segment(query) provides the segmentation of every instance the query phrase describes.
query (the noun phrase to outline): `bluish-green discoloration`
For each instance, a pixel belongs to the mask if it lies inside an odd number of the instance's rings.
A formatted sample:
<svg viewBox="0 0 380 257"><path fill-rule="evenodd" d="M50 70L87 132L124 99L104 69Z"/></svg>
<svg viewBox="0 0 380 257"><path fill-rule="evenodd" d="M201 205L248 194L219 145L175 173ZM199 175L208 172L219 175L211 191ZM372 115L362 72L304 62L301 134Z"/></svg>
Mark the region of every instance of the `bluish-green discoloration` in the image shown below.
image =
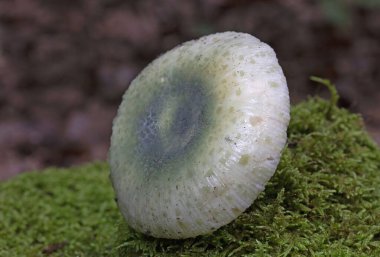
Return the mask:
<svg viewBox="0 0 380 257"><path fill-rule="evenodd" d="M152 81L145 81L141 87L147 86L147 94L142 98L135 97L133 89L126 92L124 98L128 99L125 104L121 106L119 112L124 113L124 109L134 109L127 118L120 115L115 121L121 128L125 128L125 137L117 143L119 149L123 149L124 156L133 162L133 170L139 170L142 181L154 177L162 180L162 172L170 176L183 175L185 174L176 174L185 163L191 163L192 158L205 142L204 137L211 133L215 112L215 95L213 91L215 87L210 80L206 80L200 76L202 70L198 67L192 67L191 71L180 69L171 72L168 76Z"/></svg>
<svg viewBox="0 0 380 257"><path fill-rule="evenodd" d="M202 134L209 133L209 124L212 123L212 108L214 100L210 91L210 86L207 82L200 78L193 78L183 79L180 72L176 72L160 84L153 87L161 87L160 92L149 97L150 101L142 114L136 117L131 117L131 122L135 122L136 126L134 132L137 138L137 146L129 145L128 147L136 149L135 154L135 158L140 161L141 170L147 176L169 170L167 166L176 163L184 165L176 159L188 160L192 152L197 151L197 149L202 142ZM172 168L179 170L177 166Z"/></svg>

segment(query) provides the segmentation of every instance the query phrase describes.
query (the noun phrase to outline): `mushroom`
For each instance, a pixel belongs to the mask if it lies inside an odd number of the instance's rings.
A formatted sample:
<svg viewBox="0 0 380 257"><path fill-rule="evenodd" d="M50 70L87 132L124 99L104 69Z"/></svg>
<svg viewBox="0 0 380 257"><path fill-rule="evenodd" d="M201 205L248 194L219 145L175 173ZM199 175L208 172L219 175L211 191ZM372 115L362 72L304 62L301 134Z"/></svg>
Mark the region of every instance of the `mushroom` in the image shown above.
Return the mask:
<svg viewBox="0 0 380 257"><path fill-rule="evenodd" d="M128 224L137 231L155 237L176 239L193 237L211 232L232 221L252 204L274 173L279 162L281 152L286 143L287 136L286 132L290 117L289 112L289 96L286 80L272 48L249 34L233 32L211 34L183 44L160 56L145 68L133 81L124 95L113 125L109 158L111 173L111 179L118 201L119 208Z"/></svg>

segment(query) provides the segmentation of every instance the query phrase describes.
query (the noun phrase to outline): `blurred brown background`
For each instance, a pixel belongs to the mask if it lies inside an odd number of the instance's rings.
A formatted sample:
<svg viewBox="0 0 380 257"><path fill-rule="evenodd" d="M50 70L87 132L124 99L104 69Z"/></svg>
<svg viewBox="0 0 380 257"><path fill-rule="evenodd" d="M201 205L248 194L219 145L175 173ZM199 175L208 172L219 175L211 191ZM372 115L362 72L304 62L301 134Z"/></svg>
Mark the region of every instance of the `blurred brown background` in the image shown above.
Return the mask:
<svg viewBox="0 0 380 257"><path fill-rule="evenodd" d="M273 46L286 75L293 104L313 94L327 96L326 89L307 80L311 74L331 79L337 86L342 98L339 104L354 111L362 113L371 134L380 143L380 3L376 0L322 0L318 1L300 0L206 0L202 1L152 0L131 1L121 0L67 0L63 1L25 0L0 0L0 179L8 178L20 172L51 166L68 166L95 160L106 160L112 121L122 97L130 82L143 67L157 56L181 42L214 32L232 30L250 33Z"/></svg>

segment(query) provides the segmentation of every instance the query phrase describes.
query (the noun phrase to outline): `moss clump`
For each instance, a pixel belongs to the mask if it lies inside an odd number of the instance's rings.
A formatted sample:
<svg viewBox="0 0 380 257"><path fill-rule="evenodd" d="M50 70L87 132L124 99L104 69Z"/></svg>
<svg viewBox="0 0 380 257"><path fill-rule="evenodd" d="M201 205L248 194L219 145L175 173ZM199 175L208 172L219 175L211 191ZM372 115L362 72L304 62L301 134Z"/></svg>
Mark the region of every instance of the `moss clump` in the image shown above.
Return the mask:
<svg viewBox="0 0 380 257"><path fill-rule="evenodd" d="M150 238L133 231L122 221L113 200L113 192L108 179L108 167L104 164L97 164L66 170L50 169L41 173L27 173L0 185L0 256L95 256L107 256L114 254L121 257L130 256L380 256L380 150L369 138L364 130L360 117L335 106L335 100L329 102L314 98L292 108L292 118L289 130L289 141L276 174L250 209L233 222L212 234L185 240L166 240ZM120 223L117 236L115 230L116 223Z"/></svg>
<svg viewBox="0 0 380 257"><path fill-rule="evenodd" d="M114 194L108 179L108 168L106 164L94 164L67 170L61 169L49 169L42 172L33 172L20 175L14 179L0 184L0 256L4 257L67 256L106 256L113 248L116 229L115 225L120 217L116 205L113 200Z"/></svg>

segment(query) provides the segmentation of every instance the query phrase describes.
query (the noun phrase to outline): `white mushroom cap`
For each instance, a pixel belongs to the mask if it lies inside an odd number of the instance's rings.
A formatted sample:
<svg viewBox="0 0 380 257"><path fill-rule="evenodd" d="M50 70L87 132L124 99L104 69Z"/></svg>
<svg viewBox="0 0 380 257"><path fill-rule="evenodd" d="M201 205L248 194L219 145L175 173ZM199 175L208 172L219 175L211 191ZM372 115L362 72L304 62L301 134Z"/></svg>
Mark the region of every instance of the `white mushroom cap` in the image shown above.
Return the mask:
<svg viewBox="0 0 380 257"><path fill-rule="evenodd" d="M159 238L187 238L211 232L232 221L252 204L274 173L279 162L281 152L286 142L287 136L286 132L289 121L289 96L286 80L272 48L249 34L229 32L206 36L196 40L187 42L169 51L155 60L139 74L125 94L114 122L109 156L111 168L111 178L118 200L119 207L128 224L136 230Z"/></svg>

